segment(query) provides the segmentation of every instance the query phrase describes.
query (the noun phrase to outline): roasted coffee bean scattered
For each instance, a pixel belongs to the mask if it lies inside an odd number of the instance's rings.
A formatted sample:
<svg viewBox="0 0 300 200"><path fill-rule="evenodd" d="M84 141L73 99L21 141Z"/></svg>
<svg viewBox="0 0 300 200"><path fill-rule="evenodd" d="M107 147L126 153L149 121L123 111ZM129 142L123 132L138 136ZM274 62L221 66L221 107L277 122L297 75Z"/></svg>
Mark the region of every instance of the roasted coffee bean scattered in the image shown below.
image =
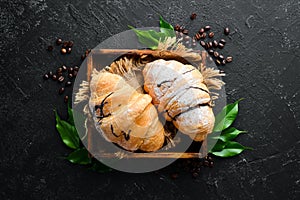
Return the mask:
<svg viewBox="0 0 300 200"><path fill-rule="evenodd" d="M207 51L209 52L208 53L211 55L215 54L213 53L215 52L211 49Z"/></svg>
<svg viewBox="0 0 300 200"><path fill-rule="evenodd" d="M76 77L78 73L77 71L73 71L73 77Z"/></svg>
<svg viewBox="0 0 300 200"><path fill-rule="evenodd" d="M221 65L221 61L218 59L216 59L215 62L217 66Z"/></svg>
<svg viewBox="0 0 300 200"><path fill-rule="evenodd" d="M46 80L50 79L49 78L49 77L48 73L47 73L43 75L43 79Z"/></svg>
<svg viewBox="0 0 300 200"><path fill-rule="evenodd" d="M53 74L53 72L51 71L48 72L49 78L52 78Z"/></svg>
<svg viewBox="0 0 300 200"><path fill-rule="evenodd" d="M226 43L225 39L221 39L219 42L225 45Z"/></svg>
<svg viewBox="0 0 300 200"><path fill-rule="evenodd" d="M230 56L226 58L226 62L228 63L232 62L233 58Z"/></svg>
<svg viewBox="0 0 300 200"><path fill-rule="evenodd" d="M57 45L61 45L62 43L62 39L61 38L57 38L56 43Z"/></svg>
<svg viewBox="0 0 300 200"><path fill-rule="evenodd" d="M57 80L57 76L55 75L56 74L52 75L52 80L56 81Z"/></svg>
<svg viewBox="0 0 300 200"><path fill-rule="evenodd" d="M207 42L205 47L207 48L205 49L210 49L211 47L210 43L208 42Z"/></svg>
<svg viewBox="0 0 300 200"><path fill-rule="evenodd" d="M67 47L71 47L72 48L74 44L74 42L72 41L68 41Z"/></svg>
<svg viewBox="0 0 300 200"><path fill-rule="evenodd" d="M219 58L220 60L224 60L224 56L221 54L220 53Z"/></svg>
<svg viewBox="0 0 300 200"><path fill-rule="evenodd" d="M64 48L68 47L68 41L64 41L62 45L63 49Z"/></svg>
<svg viewBox="0 0 300 200"><path fill-rule="evenodd" d="M216 50L214 53L214 57L217 58L219 57L219 54Z"/></svg>
<svg viewBox="0 0 300 200"><path fill-rule="evenodd" d="M69 97L67 96L64 97L64 102L67 103L68 103Z"/></svg>
<svg viewBox="0 0 300 200"><path fill-rule="evenodd" d="M71 72L69 75L68 73L68 78L71 79L73 78L73 74Z"/></svg>
<svg viewBox="0 0 300 200"><path fill-rule="evenodd" d="M51 51L55 48L51 45L49 45L47 48L48 51Z"/></svg>
<svg viewBox="0 0 300 200"><path fill-rule="evenodd" d="M180 25L178 24L176 24L174 28L175 31L179 31L180 29Z"/></svg>
<svg viewBox="0 0 300 200"><path fill-rule="evenodd" d="M72 85L72 82L71 81L67 81L65 84L66 88L67 87Z"/></svg>
<svg viewBox="0 0 300 200"><path fill-rule="evenodd" d="M191 21L192 20L196 19L197 15L196 13L192 13L190 17Z"/></svg>
<svg viewBox="0 0 300 200"><path fill-rule="evenodd" d="M223 49L224 48L224 44L220 43L218 44L218 48Z"/></svg>
<svg viewBox="0 0 300 200"><path fill-rule="evenodd" d="M206 31L208 31L212 28L209 26L205 26L204 29Z"/></svg>
<svg viewBox="0 0 300 200"><path fill-rule="evenodd" d="M205 32L204 28L201 28L199 31L200 34L203 34Z"/></svg>
<svg viewBox="0 0 300 200"><path fill-rule="evenodd" d="M61 67L63 72L67 71L67 67L64 65Z"/></svg>
<svg viewBox="0 0 300 200"><path fill-rule="evenodd" d="M206 43L204 41L200 41L200 45L205 48L206 47Z"/></svg>
<svg viewBox="0 0 300 200"><path fill-rule="evenodd" d="M205 39L207 34L204 32L205 33L201 34L201 38L204 39Z"/></svg>
<svg viewBox="0 0 300 200"><path fill-rule="evenodd" d="M186 35L188 34L188 30L186 29L185 29L181 32Z"/></svg>
<svg viewBox="0 0 300 200"><path fill-rule="evenodd" d="M74 69L73 67L69 67L68 69L68 73L73 73Z"/></svg>
<svg viewBox="0 0 300 200"><path fill-rule="evenodd" d="M68 54L70 54L72 50L73 49L69 47L66 49Z"/></svg>
<svg viewBox="0 0 300 200"><path fill-rule="evenodd" d="M200 40L201 39L201 35L198 33L196 33L195 38L196 40Z"/></svg>
<svg viewBox="0 0 300 200"><path fill-rule="evenodd" d="M61 51L62 54L66 54L67 52L68 51L64 48L62 48Z"/></svg>
<svg viewBox="0 0 300 200"><path fill-rule="evenodd" d="M214 32L210 32L208 36L210 37L208 38L213 38L214 36Z"/></svg>
<svg viewBox="0 0 300 200"><path fill-rule="evenodd" d="M196 172L193 172L192 175L195 179L196 178L200 175Z"/></svg>
<svg viewBox="0 0 300 200"><path fill-rule="evenodd" d="M60 88L58 92L60 93L58 94L63 94L65 90L65 88L63 87L61 88Z"/></svg>
<svg viewBox="0 0 300 200"><path fill-rule="evenodd" d="M213 42L213 46L214 48L218 47L218 43L215 39Z"/></svg>
<svg viewBox="0 0 300 200"><path fill-rule="evenodd" d="M57 68L57 69L56 73L60 73L64 70L62 69L64 68L61 67Z"/></svg>
<svg viewBox="0 0 300 200"><path fill-rule="evenodd" d="M65 79L64 76L59 76L58 81L58 82L62 83L64 80Z"/></svg>
<svg viewBox="0 0 300 200"><path fill-rule="evenodd" d="M226 60L222 60L221 63L223 65L227 64L226 63Z"/></svg>
<svg viewBox="0 0 300 200"><path fill-rule="evenodd" d="M228 27L227 27L225 28L224 29L224 33L225 35L229 35L230 31Z"/></svg>
<svg viewBox="0 0 300 200"><path fill-rule="evenodd" d="M75 66L73 70L78 72L79 71L79 67L77 66Z"/></svg>

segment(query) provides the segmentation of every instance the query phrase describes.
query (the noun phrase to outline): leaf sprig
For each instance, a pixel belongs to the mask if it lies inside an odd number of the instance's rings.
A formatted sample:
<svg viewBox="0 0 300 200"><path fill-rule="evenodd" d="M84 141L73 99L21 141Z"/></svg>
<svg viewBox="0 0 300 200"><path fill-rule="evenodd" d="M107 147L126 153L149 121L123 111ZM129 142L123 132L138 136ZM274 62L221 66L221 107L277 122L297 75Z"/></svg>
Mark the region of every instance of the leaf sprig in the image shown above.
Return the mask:
<svg viewBox="0 0 300 200"><path fill-rule="evenodd" d="M246 149L251 150L252 148L244 146L236 142L231 140L235 139L239 134L244 133L246 133L246 131L241 131L231 126L235 120L237 116L238 112L238 105L239 103L242 99L239 100L231 104L226 105L218 115L217 114L213 133L208 137L209 142L217 140L216 144L214 146L210 151L213 155L221 157L230 157L235 156L241 153ZM221 132L222 133L218 136L217 137L217 132Z"/></svg>
<svg viewBox="0 0 300 200"><path fill-rule="evenodd" d="M67 121L62 120L58 114L56 110L55 111L56 124L56 128L62 140L65 145L73 150L66 158L68 161L75 164L86 165L90 166L90 169L96 171L101 172L105 172L113 170L90 156L88 150L84 147L79 138L79 136L74 124L73 111L71 107L70 108L70 103L68 103L68 117Z"/></svg>
<svg viewBox="0 0 300 200"><path fill-rule="evenodd" d="M160 32L158 32L154 30L139 30L131 26L127 26L134 31L137 36L140 43L145 45L153 50L157 49L159 41L163 41L164 40L168 37L175 37L175 34L174 29L172 25L168 23L160 16Z"/></svg>

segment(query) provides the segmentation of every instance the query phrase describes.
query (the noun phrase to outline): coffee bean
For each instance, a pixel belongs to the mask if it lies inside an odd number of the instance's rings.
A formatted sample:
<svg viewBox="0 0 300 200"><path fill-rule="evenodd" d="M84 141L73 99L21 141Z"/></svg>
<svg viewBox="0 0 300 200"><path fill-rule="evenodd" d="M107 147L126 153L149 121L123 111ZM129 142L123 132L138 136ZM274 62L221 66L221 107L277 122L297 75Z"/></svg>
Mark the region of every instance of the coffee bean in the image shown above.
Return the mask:
<svg viewBox="0 0 300 200"><path fill-rule="evenodd" d="M224 48L224 44L220 43L218 44L218 48L223 49Z"/></svg>
<svg viewBox="0 0 300 200"><path fill-rule="evenodd" d="M72 48L74 43L73 41L68 41L67 47L68 47Z"/></svg>
<svg viewBox="0 0 300 200"><path fill-rule="evenodd" d="M205 39L207 34L204 32L201 36L202 39Z"/></svg>
<svg viewBox="0 0 300 200"><path fill-rule="evenodd" d="M63 48L66 48L68 45L68 41L64 41L62 45Z"/></svg>
<svg viewBox="0 0 300 200"><path fill-rule="evenodd" d="M219 57L219 54L216 50L214 53L214 57L217 58Z"/></svg>
<svg viewBox="0 0 300 200"><path fill-rule="evenodd" d="M60 93L58 94L63 94L65 90L65 88L63 87L61 88L60 88L58 92Z"/></svg>
<svg viewBox="0 0 300 200"><path fill-rule="evenodd" d="M68 78L72 79L73 78L73 74L71 72L69 75L68 73Z"/></svg>
<svg viewBox="0 0 300 200"><path fill-rule="evenodd" d="M180 25L178 24L176 24L174 28L175 31L179 31L180 29Z"/></svg>
<svg viewBox="0 0 300 200"><path fill-rule="evenodd" d="M219 42L225 45L226 43L225 39L221 39Z"/></svg>
<svg viewBox="0 0 300 200"><path fill-rule="evenodd" d="M52 75L52 80L56 81L57 80L57 76L55 75L56 74Z"/></svg>
<svg viewBox="0 0 300 200"><path fill-rule="evenodd" d="M74 71L79 71L79 67L77 66L75 66L74 69Z"/></svg>
<svg viewBox="0 0 300 200"><path fill-rule="evenodd" d="M184 27L182 26L180 26L179 30L181 33L184 29Z"/></svg>
<svg viewBox="0 0 300 200"><path fill-rule="evenodd" d="M213 45L211 41L209 42L208 42L210 47L210 49Z"/></svg>
<svg viewBox="0 0 300 200"><path fill-rule="evenodd" d="M191 21L192 20L196 19L197 15L196 13L192 13L190 17Z"/></svg>
<svg viewBox="0 0 300 200"><path fill-rule="evenodd" d="M220 60L224 60L224 56L221 54L220 53L219 58Z"/></svg>
<svg viewBox="0 0 300 200"><path fill-rule="evenodd" d="M208 53L211 55L215 54L213 53L215 52L211 49L207 51L209 52Z"/></svg>
<svg viewBox="0 0 300 200"><path fill-rule="evenodd" d="M195 178L196 178L200 175L196 172L193 172L192 176Z"/></svg>
<svg viewBox="0 0 300 200"><path fill-rule="evenodd" d="M57 45L61 45L62 43L62 39L61 38L57 38L56 43Z"/></svg>
<svg viewBox="0 0 300 200"><path fill-rule="evenodd" d="M206 31L208 31L212 28L209 26L205 26L204 29Z"/></svg>
<svg viewBox="0 0 300 200"><path fill-rule="evenodd" d="M68 47L67 49L67 53L70 54L72 50L72 48Z"/></svg>
<svg viewBox="0 0 300 200"><path fill-rule="evenodd" d="M221 63L222 65L226 65L226 60L222 60Z"/></svg>
<svg viewBox="0 0 300 200"><path fill-rule="evenodd" d="M206 47L207 49L211 48L211 46L209 42L206 43Z"/></svg>
<svg viewBox="0 0 300 200"><path fill-rule="evenodd" d="M232 62L233 58L230 56L226 58L226 62L228 63Z"/></svg>
<svg viewBox="0 0 300 200"><path fill-rule="evenodd" d="M65 84L66 88L67 87L72 85L72 82L71 81L67 81Z"/></svg>
<svg viewBox="0 0 300 200"><path fill-rule="evenodd" d="M52 78L53 74L53 72L51 71L48 72L49 78Z"/></svg>
<svg viewBox="0 0 300 200"><path fill-rule="evenodd" d="M200 34L203 34L205 32L204 28L201 28L199 31Z"/></svg>
<svg viewBox="0 0 300 200"><path fill-rule="evenodd" d="M62 76L62 72L58 72L56 73L57 77L58 77Z"/></svg>
<svg viewBox="0 0 300 200"><path fill-rule="evenodd" d="M213 47L215 47L215 49L218 45L218 43L215 39L213 42Z"/></svg>
<svg viewBox="0 0 300 200"><path fill-rule="evenodd" d="M210 37L208 38L213 38L214 36L214 32L210 32L208 36Z"/></svg>
<svg viewBox="0 0 300 200"><path fill-rule="evenodd" d="M216 58L215 62L217 66L221 65L221 61L217 59Z"/></svg>
<svg viewBox="0 0 300 200"><path fill-rule="evenodd" d="M206 159L204 162L204 166L209 166L209 163Z"/></svg>
<svg viewBox="0 0 300 200"><path fill-rule="evenodd" d="M186 29L185 29L181 32L186 35L188 34L188 30Z"/></svg>
<svg viewBox="0 0 300 200"><path fill-rule="evenodd" d="M78 71L73 71L73 77L76 77L78 73Z"/></svg>
<svg viewBox="0 0 300 200"><path fill-rule="evenodd" d="M68 69L68 73L73 73L74 69L73 67L69 67Z"/></svg>
<svg viewBox="0 0 300 200"><path fill-rule="evenodd" d="M210 163L209 161L209 167L212 168L214 163L212 160Z"/></svg>
<svg viewBox="0 0 300 200"><path fill-rule="evenodd" d="M64 80L65 79L64 76L59 76L58 81L58 82L62 83Z"/></svg>
<svg viewBox="0 0 300 200"><path fill-rule="evenodd" d="M49 77L48 73L47 73L43 75L43 79L45 80L49 79Z"/></svg>
<svg viewBox="0 0 300 200"><path fill-rule="evenodd" d="M200 40L201 39L201 35L198 33L196 33L195 38L196 40Z"/></svg>
<svg viewBox="0 0 300 200"><path fill-rule="evenodd" d="M64 97L64 102L67 103L68 103L69 97L67 96Z"/></svg>
<svg viewBox="0 0 300 200"><path fill-rule="evenodd" d="M61 51L62 54L66 54L67 52L68 51L64 48L62 48Z"/></svg>
<svg viewBox="0 0 300 200"><path fill-rule="evenodd" d="M200 45L203 47L207 46L205 45L207 44L203 41L200 41Z"/></svg>
<svg viewBox="0 0 300 200"><path fill-rule="evenodd" d="M51 51L55 48L51 45L49 45L47 48L48 51Z"/></svg>
<svg viewBox="0 0 300 200"><path fill-rule="evenodd" d="M67 67L64 65L61 67L63 72L67 71Z"/></svg>
<svg viewBox="0 0 300 200"><path fill-rule="evenodd" d="M227 27L225 28L224 29L224 33L225 35L229 35L230 31L228 27Z"/></svg>
<svg viewBox="0 0 300 200"><path fill-rule="evenodd" d="M63 70L62 66L61 68L60 66L58 69L57 67L56 73L61 73Z"/></svg>

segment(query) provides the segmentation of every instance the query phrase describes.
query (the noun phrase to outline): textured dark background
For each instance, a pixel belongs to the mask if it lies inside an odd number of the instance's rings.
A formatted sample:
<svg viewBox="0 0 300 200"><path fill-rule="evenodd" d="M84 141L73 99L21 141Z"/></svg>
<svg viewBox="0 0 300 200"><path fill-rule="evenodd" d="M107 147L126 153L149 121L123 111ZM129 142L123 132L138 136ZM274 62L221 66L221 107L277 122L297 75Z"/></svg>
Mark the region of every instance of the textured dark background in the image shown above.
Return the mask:
<svg viewBox="0 0 300 200"><path fill-rule="evenodd" d="M167 1L143 0L72 1L57 0L1 1L1 38L0 53L1 57L0 86L1 137L0 144L0 199L83 199L87 198L108 199L279 199L295 199L300 197L299 149L300 145L300 60L299 56L300 18L300 2L296 0L281 0L275 1L251 0L243 2L230 0L222 1L189 1L171 0ZM186 172L180 172L177 180L169 179L169 174L177 170L173 164L157 172L142 174L129 174L115 171L107 174L99 174L88 170L84 167L73 165L58 157L71 152L62 143L55 129L53 108L58 108L61 113L65 113L66 106L57 94L59 85L50 81L43 81L42 76L46 71L53 70L63 64L69 65L80 64L80 55L88 48L92 48L110 36L128 29L126 25L141 26L157 26L159 13L172 24L181 23L195 30L201 26L210 24L219 36L224 26L229 26L233 32L223 53L234 56L234 62L223 68L228 73L225 78L229 103L243 97L247 100L241 102L239 117L234 125L238 128L248 130L248 134L240 136L237 140L245 145L254 147L254 151L247 151L236 157L228 159L215 159L215 168L205 168L196 179ZM53 52L46 52L47 45L54 43L56 37L61 37L66 40L73 40L75 44L72 55L61 56L57 47ZM198 14L197 20L190 22L189 16L193 11ZM66 92L71 94L71 89Z"/></svg>

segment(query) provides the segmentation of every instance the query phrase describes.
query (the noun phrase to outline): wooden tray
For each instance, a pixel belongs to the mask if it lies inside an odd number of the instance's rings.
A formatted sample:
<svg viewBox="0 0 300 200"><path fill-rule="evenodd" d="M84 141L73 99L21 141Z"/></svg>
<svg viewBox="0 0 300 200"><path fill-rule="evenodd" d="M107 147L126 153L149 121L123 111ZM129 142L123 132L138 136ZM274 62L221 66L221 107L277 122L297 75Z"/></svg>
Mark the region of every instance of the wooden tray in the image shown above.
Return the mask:
<svg viewBox="0 0 300 200"><path fill-rule="evenodd" d="M169 51L159 51L151 50L145 49L147 50L125 49L101 49L97 50L92 50L87 58L87 81L90 82L93 69L95 68L99 70L100 69L111 64L112 63L104 63L107 61L103 61L100 66L95 64L94 60L96 56L101 57L105 60L104 58L109 58L111 62L112 58L117 58L121 56L137 56L150 55L154 60L162 58L166 60L176 60L180 62L185 64L189 63L187 60ZM121 158L131 159L148 158L162 159L164 158L168 159L175 158L183 158L187 159L194 158L202 158L206 153L206 141L201 144L204 145L204 152L200 153L201 152L161 152L139 153L122 153ZM87 125L87 147L90 152L96 152L95 147L92 142L94 137L93 132L94 123L91 119ZM99 151L99 154L97 154L97 158L115 158L119 155L115 152L107 152ZM206 64L207 53L206 51L202 51L198 53L200 53L202 57L201 63Z"/></svg>

